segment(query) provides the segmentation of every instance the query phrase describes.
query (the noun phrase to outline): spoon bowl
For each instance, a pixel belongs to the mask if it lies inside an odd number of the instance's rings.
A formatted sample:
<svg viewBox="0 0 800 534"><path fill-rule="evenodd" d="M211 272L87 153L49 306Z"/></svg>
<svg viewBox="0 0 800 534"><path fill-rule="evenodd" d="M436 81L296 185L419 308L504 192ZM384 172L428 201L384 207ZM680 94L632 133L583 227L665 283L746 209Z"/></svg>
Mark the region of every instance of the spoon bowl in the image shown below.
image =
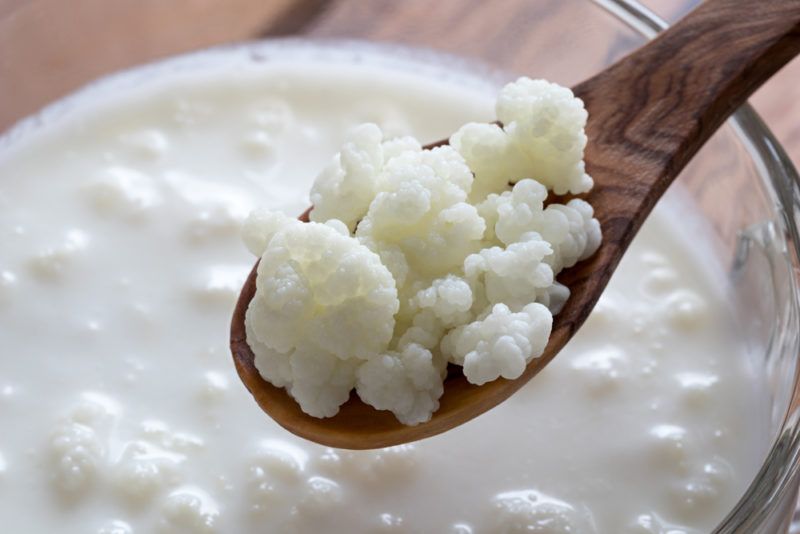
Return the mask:
<svg viewBox="0 0 800 534"><path fill-rule="evenodd" d="M542 370L575 334L591 312L629 244L659 198L705 142L737 107L754 91L800 51L800 1L776 0L759 4L757 15L750 0L708 0L660 37L572 89L584 101L589 117L585 131L589 140L584 159L596 186L582 197L592 205L603 232L603 242L595 255L560 273L557 280L568 287L572 293L560 313L554 317L551 337L541 357L532 360L517 380L499 379L480 386L469 384L457 366L449 366L439 409L427 423L406 427L387 411L379 411L361 402L354 393L335 416L321 420L305 414L285 390L266 382L255 367L253 354L246 340L244 321L247 308L255 293L256 267L250 272L237 302L231 326L231 349L238 374L261 408L283 427L299 436L329 446L352 449L370 449L405 443L436 435L475 418L508 398ZM310 209L300 218L307 222ZM428 147L447 143L443 140Z"/></svg>

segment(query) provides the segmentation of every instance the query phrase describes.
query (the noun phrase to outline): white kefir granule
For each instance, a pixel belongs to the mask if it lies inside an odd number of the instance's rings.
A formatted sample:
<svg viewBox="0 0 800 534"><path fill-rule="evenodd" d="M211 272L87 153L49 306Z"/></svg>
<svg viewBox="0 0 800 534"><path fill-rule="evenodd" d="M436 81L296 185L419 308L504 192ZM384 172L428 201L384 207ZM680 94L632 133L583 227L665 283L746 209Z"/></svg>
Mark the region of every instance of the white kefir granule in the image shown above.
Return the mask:
<svg viewBox="0 0 800 534"><path fill-rule="evenodd" d="M502 89L495 109L507 126L498 132L506 145L496 154L496 130L473 124L463 128L453 139L468 137L468 143L425 149L412 137L389 138L371 123L356 128L311 189L313 222L305 226L278 213L256 211L245 224L244 238L251 251L261 258L256 279L256 291L245 316L247 335L260 375L276 386L285 387L307 414L317 417L334 416L354 386L361 400L379 410L391 410L401 423L412 425L428 421L439 406L447 362L461 365L467 381L479 385L501 378L516 379L522 374L528 361L541 355L551 332L552 320L570 294L568 289L554 280L560 270L592 255L601 243L601 231L590 204L580 199L544 207L549 189L529 176L537 176L556 192L586 192L593 182L583 171L584 126L587 118L582 103L568 89L522 77ZM376 272L380 271L384 286L393 288L392 298L382 298L357 271ZM348 240L352 249L376 254L338 252ZM350 341L346 351L339 351L338 336ZM341 236L320 225L321 221L340 229ZM330 299L347 302L331 312ZM302 346L286 340L287 335L302 340ZM321 279L324 285L314 288L314 279ZM504 168L514 156L520 161ZM360 339L370 347L358 347Z"/></svg>
<svg viewBox="0 0 800 534"><path fill-rule="evenodd" d="M700 267L707 261L683 240L686 218L666 203L657 205L585 326L555 360L516 395L486 415L436 438L376 451L342 451L314 445L285 432L257 407L232 366L227 342L236 286L254 263L240 241L243 222L257 205L293 218L307 209L314 175L330 163L331 182L317 192L348 198L340 172L368 181L411 142L344 137L345 130L367 120L380 125L387 137L412 135L426 142L445 138L465 123L494 121L496 88L416 61L401 70L384 66L394 56L350 50L315 61L285 47L212 52L176 67L136 74L144 83L123 82L88 92L60 120L43 118L43 125L0 149L0 266L0 451L6 467L0 474L0 530L11 533L194 534L428 532L463 534L522 531L555 534L699 534L713 530L749 484L764 455L768 414L763 376L751 374L717 280L724 273ZM362 388L378 404L399 406L411 421L433 409L441 363L434 349L444 330L469 321L453 350L466 360L471 352L484 351L492 364L475 370L488 376L517 364L535 321L523 317L507 337L479 313L503 302L516 314L532 300L552 309L566 296L554 286L545 294L549 272L580 259L580 235L592 236L591 214L580 204L551 213L539 206L543 187L522 179L513 190L478 201L466 195L467 176L452 150L444 150L440 162L418 154L391 166L392 173L429 168L425 189L440 212L415 219L428 236L415 248L396 233L404 221L376 218L363 245L335 249L344 255L376 255L396 285L401 336L379 330L396 348L342 379ZM567 131L578 111L568 106L552 122L492 133L497 150L511 151L519 135L567 150L557 161L575 190L585 187L575 146L563 147L554 132ZM330 313L347 307L322 279L302 281L285 270L286 288L328 299ZM542 235L552 218L560 228L558 254L541 256L540 241L523 239L525 222ZM520 176L548 185L538 170L552 167L519 153ZM386 191L381 210L426 196L400 187ZM390 302L384 273L376 265L362 280ZM324 377L289 362L287 378L312 384ZM343 224L321 225L324 240L356 229L343 213ZM439 266L466 262L463 275L453 276ZM331 163L334 153L350 142L349 154ZM325 360L332 374L342 366L336 356ZM315 258L295 262L298 275ZM361 340L338 340L340 351ZM402 217L417 216L415 200Z"/></svg>
<svg viewBox="0 0 800 534"><path fill-rule="evenodd" d="M395 314L399 306L394 279L375 253L347 235L347 230L334 224L302 223L278 213L257 214L249 219L251 226L259 223L260 235L267 235L265 248L257 248L251 243L251 250L262 258L258 266L257 291L246 313L247 336L256 353L255 364L261 375L279 387L286 387L305 412L317 417L331 417L347 399L354 385L357 364L376 356L391 339ZM251 229L247 229L248 237L256 233Z"/></svg>
<svg viewBox="0 0 800 534"><path fill-rule="evenodd" d="M587 140L583 128L587 119L587 114L581 101L574 98L571 90L546 81L521 78L514 83L506 85L501 91L496 108L497 119L503 124L502 128L494 124L471 123L462 127L449 141L465 158L469 166L475 173L476 185L470 196L476 201L506 188L507 184L526 178L531 178L543 184L558 194L586 192L593 186L592 179L584 172L583 153Z"/></svg>

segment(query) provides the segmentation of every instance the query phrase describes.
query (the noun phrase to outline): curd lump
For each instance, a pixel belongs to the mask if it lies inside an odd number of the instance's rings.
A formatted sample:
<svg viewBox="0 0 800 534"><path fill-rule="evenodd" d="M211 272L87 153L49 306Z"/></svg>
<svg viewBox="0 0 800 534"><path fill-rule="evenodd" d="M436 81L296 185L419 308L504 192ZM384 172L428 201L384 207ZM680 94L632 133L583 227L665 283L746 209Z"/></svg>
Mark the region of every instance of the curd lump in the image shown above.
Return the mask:
<svg viewBox="0 0 800 534"><path fill-rule="evenodd" d="M388 137L411 135L423 140L443 139L465 123L493 121L497 85L434 63L364 48L279 44L212 52L137 71L95 86L13 131L0 145L0 530L9 533L297 533L338 532L622 534L708 533L727 514L755 474L767 448L768 403L762 376L750 369L718 281L725 276L701 252L706 243L689 216L667 197L648 220L583 329L545 370L500 407L446 434L410 445L360 453L323 448L288 434L261 412L236 376L228 347L229 324L236 296L254 260L240 244L243 222L258 205L294 218L306 208L313 179L344 143L343 132L362 122L375 122ZM512 245L477 255L465 274L485 283L488 299L506 300L516 286L504 283L503 258ZM446 278L413 296L416 307L453 322L465 307L457 297L464 283ZM497 240L516 239L515 210L523 210L532 189L497 196ZM403 366L426 365L427 355L416 344L394 354ZM449 350L468 359L465 347L485 335L482 327L463 332ZM567 163L572 191L589 186L576 158ZM376 267L370 282L384 299L392 295L385 274ZM497 305L492 314L524 313ZM335 224L324 230L332 237L344 230ZM405 379L398 370L386 387ZM370 393L380 404L383 387Z"/></svg>
<svg viewBox="0 0 800 534"><path fill-rule="evenodd" d="M560 270L592 255L600 245L601 231L590 204L580 199L543 206L549 192L543 184L527 177L538 176L554 190L584 192L592 186L582 161L587 113L569 89L545 81L521 78L501 89L495 112L505 117L505 126L468 124L453 135L455 145L424 149L412 136L386 140L376 124L357 127L312 187L311 222L306 225L277 212L257 211L245 222L244 237L250 251L262 258L257 269L256 290L245 315L246 334L260 375L275 386L284 387L306 413L319 418L335 415L354 387L361 400L377 409L392 411L401 423L412 425L427 421L438 408L448 361L461 366L467 381L480 385L498 378L517 379L531 359L541 356L551 333L552 319L569 295L569 289L554 280ZM474 164L468 167L462 150Z"/></svg>

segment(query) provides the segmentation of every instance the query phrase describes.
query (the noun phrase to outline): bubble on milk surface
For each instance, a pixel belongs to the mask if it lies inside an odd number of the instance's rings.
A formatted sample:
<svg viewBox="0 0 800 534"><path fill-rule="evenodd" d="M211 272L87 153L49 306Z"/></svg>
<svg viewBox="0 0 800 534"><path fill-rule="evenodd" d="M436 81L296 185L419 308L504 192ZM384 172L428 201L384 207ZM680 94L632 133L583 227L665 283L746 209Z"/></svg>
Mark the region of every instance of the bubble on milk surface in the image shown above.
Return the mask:
<svg viewBox="0 0 800 534"><path fill-rule="evenodd" d="M161 534L214 534L218 531L217 524L220 516L220 512L217 503L204 491L196 487L188 486L177 489L169 494L164 500L161 507L161 518L157 530Z"/></svg>
<svg viewBox="0 0 800 534"><path fill-rule="evenodd" d="M164 201L160 186L154 177L132 167L118 165L105 168L83 187L83 192L90 206L97 214L110 219L142 220L160 206Z"/></svg>
<svg viewBox="0 0 800 534"><path fill-rule="evenodd" d="M120 141L123 147L133 156L144 161L155 161L161 159L166 154L170 147L171 142L167 133L161 129L155 128L143 128L124 133L120 137Z"/></svg>
<svg viewBox="0 0 800 534"><path fill-rule="evenodd" d="M65 234L62 241L56 245L44 248L30 258L28 262L29 272L41 281L57 282L63 279L68 273L82 258L90 243L90 238L89 234L79 229L70 229Z"/></svg>
<svg viewBox="0 0 800 534"><path fill-rule="evenodd" d="M492 500L492 520L489 526L490 531L506 534L593 534L594 530L588 517L583 513L568 503L545 495L535 490L523 490L500 493Z"/></svg>
<svg viewBox="0 0 800 534"><path fill-rule="evenodd" d="M96 534L134 534L133 528L127 523L123 521L119 520L113 520L106 523L99 528L96 532Z"/></svg>

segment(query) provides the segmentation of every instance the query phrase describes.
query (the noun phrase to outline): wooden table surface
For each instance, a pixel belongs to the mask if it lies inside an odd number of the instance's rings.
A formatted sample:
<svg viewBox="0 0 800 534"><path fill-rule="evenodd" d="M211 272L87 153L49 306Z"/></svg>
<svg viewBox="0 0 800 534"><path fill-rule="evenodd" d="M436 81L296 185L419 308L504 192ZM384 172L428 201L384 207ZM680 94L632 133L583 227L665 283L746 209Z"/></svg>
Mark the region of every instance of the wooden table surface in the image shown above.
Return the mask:
<svg viewBox="0 0 800 534"><path fill-rule="evenodd" d="M519 35L506 37L510 42L494 47L470 46L476 34L475 26L492 29L484 39L492 39L507 33L508 28L521 28L513 20L521 13L529 13L531 4L540 6L543 15L553 11L559 0L520 0L464 1L459 4L431 2L431 6L421 16L419 2L407 2L375 1L366 3L371 7L361 12L358 21L345 20L352 16L354 1L341 0L327 4L325 12L305 29L308 33L325 36L354 35L385 40L402 40L408 34L414 32L414 23L420 16L440 18L443 25L457 23L464 28L460 31L446 31L447 46L443 46L440 36L434 35L415 36L430 46L460 51L470 56L478 57L489 62L504 58L505 63L516 71L526 73L528 52L538 46L547 46L547 40L530 35L520 42ZM800 167L800 57L791 63L754 95L751 102L787 150L796 167ZM641 0L645 5L670 23L676 21L701 0ZM393 24L370 25L370 20L393 18L400 22ZM458 18L452 10L458 10L466 14ZM755 17L758 12L758 2L753 1ZM554 38L563 39L561 32L557 32ZM564 84L580 80L564 80ZM537 77L541 73L531 73Z"/></svg>
<svg viewBox="0 0 800 534"><path fill-rule="evenodd" d="M345 0L0 0L0 130L59 94L73 89L94 75L171 54L228 41L267 35L302 34L320 36L345 36L423 44L496 63L519 72L529 72L531 51L565 41L563 28L572 27L580 31L582 21L563 5L576 3L559 0L453 0L449 1ZM797 165L800 159L800 63L797 59L752 98L753 104L786 147ZM643 0L645 4L669 21L675 21L699 0ZM552 16L559 31L543 31L530 21ZM137 42L134 52L115 36L135 34ZM84 60L87 50L91 51L92 63L78 69L74 66ZM596 15L596 7L587 5L587 17ZM30 65L40 66L39 73L32 75ZM587 55L602 50L587 46ZM546 77L548 72L531 72ZM557 80L566 84L578 80ZM759 5L754 1L754 17ZM536 31L525 31L534 25Z"/></svg>
<svg viewBox="0 0 800 534"><path fill-rule="evenodd" d="M420 44L497 64L511 70L549 78L562 83L574 83L608 58L609 46L594 46L591 40L597 38L589 21L598 18L598 8L585 0L0 0L0 131L59 95L65 94L102 73L173 54L215 44L270 35L344 36L395 42ZM787 149L797 166L800 160L800 60L795 60L757 93L751 101ZM673 22L700 0L646 0L642 2L666 19ZM576 46L582 47L586 60L585 68L569 73L556 58L570 51L570 64L574 63ZM554 61L532 65L531 59L543 49L552 49ZM632 44L624 40L614 45L626 50ZM752 3L757 17L758 2Z"/></svg>

